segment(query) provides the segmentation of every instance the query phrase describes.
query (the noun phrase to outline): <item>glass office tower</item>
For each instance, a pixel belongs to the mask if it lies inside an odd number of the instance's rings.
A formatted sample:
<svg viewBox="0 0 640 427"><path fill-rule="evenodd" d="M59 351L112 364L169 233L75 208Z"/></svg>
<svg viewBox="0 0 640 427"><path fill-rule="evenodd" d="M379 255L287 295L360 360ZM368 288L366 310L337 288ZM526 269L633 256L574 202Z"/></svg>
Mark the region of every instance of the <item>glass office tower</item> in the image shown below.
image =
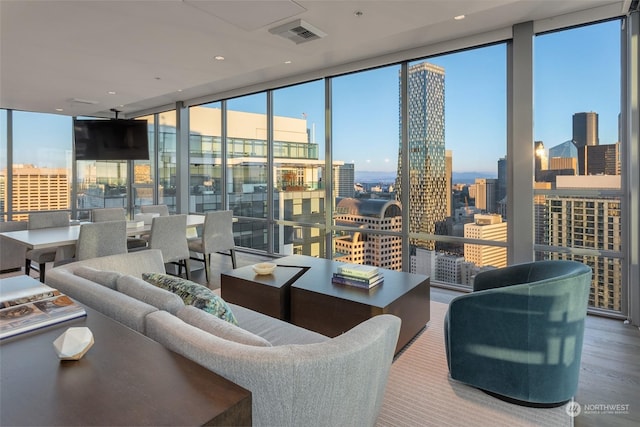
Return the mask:
<svg viewBox="0 0 640 427"><path fill-rule="evenodd" d="M447 216L447 185L445 153L445 89L445 70L441 67L425 62L408 67L408 108L409 112L408 123L409 177L409 210L409 232L435 234L437 225L443 223ZM403 175L402 154L402 145L400 145L398 161L398 177L396 181L397 199L402 200L403 189L399 177ZM435 241L424 239L412 239L411 244L418 247L433 250L435 246Z"/></svg>

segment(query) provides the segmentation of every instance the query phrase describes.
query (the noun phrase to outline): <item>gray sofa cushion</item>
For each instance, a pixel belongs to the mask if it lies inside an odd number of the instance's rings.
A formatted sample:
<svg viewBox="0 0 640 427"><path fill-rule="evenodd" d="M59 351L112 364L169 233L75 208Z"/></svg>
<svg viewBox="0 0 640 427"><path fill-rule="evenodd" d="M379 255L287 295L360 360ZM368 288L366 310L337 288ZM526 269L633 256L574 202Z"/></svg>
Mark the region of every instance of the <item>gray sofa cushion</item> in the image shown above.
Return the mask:
<svg viewBox="0 0 640 427"><path fill-rule="evenodd" d="M329 338L320 334L254 311L238 305L228 303L235 315L241 328L265 339L275 346L294 344L307 344L320 343L329 340Z"/></svg>
<svg viewBox="0 0 640 427"><path fill-rule="evenodd" d="M118 272L114 271L109 271L101 270L91 267L81 266L74 270L74 274L76 275L100 284L114 290L116 289L116 282L118 278L122 276L122 274Z"/></svg>
<svg viewBox="0 0 640 427"><path fill-rule="evenodd" d="M166 290L154 286L139 278L128 275L123 275L117 279L116 290L124 294L158 308L158 309L167 311L172 314L175 314L184 307L184 303L180 297Z"/></svg>
<svg viewBox="0 0 640 427"><path fill-rule="evenodd" d="M185 322L207 332L222 338L244 344L249 345L269 347L271 343L265 339L257 335L253 334L217 317L192 306L184 306L178 311L176 315Z"/></svg>

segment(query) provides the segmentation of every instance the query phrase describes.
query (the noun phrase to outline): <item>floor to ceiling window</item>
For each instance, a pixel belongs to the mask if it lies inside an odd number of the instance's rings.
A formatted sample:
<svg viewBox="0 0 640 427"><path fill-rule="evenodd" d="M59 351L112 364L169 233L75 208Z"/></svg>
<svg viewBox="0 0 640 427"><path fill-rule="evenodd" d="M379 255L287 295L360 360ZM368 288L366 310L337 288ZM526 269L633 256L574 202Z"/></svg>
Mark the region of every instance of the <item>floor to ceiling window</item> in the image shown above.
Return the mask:
<svg viewBox="0 0 640 427"><path fill-rule="evenodd" d="M325 257L324 227L326 196L323 180L325 176L324 126L324 81L316 81L273 91L273 153L274 217L273 252L284 254L300 254Z"/></svg>
<svg viewBox="0 0 640 427"><path fill-rule="evenodd" d="M593 270L590 307L621 312L626 297L623 291L623 238L621 228L624 221L622 205L623 162L625 150L623 138L620 133L621 20L607 22L536 36L534 53L535 111L535 192L535 238L537 259L572 259L587 263Z"/></svg>
<svg viewBox="0 0 640 427"><path fill-rule="evenodd" d="M224 210L223 202L222 151L222 113L220 101L203 105L191 107L189 113L190 122L189 127L189 148L190 155L189 174L189 210L193 212L206 212L214 210Z"/></svg>
<svg viewBox="0 0 640 427"><path fill-rule="evenodd" d="M333 235L333 258L337 260L373 265L396 270L402 270L401 232L402 228L401 205L396 202L396 186L399 139L399 84L400 66L395 65L332 78L332 145L334 185L333 190L335 198L330 201L334 204L333 225L338 228Z"/></svg>
<svg viewBox="0 0 640 427"><path fill-rule="evenodd" d="M158 174L157 178L158 192L158 203L167 205L171 213L176 213L177 193L177 188L176 184L177 180L176 149L176 110L171 110L157 115L158 125L158 133L157 137L158 149Z"/></svg>
<svg viewBox="0 0 640 427"><path fill-rule="evenodd" d="M138 119L147 121L148 130L149 160L133 160L132 198L133 209L135 213L139 212L140 206L154 204L154 188L156 184L155 175L155 146L154 142L155 136L154 126L155 118L154 114L149 116L139 117Z"/></svg>
<svg viewBox="0 0 640 427"><path fill-rule="evenodd" d="M429 274L433 284L469 285L478 271L504 266L515 251L539 259L558 258L584 261L594 268L591 308L625 314L625 284L633 287L627 275L628 236L621 233L624 226L637 235L637 224L630 224L625 215L629 188L625 189L626 174L637 168L637 158L624 158L631 151L618 128L628 133L630 126L620 119L621 109L621 20L614 20L535 36L533 68L522 60L531 50L514 48L514 40L336 76L189 108L189 115L179 109L148 115L151 153L150 161L77 161L77 182L72 182L72 118L58 115L1 110L0 161L3 212L11 199L11 219L26 219L29 211L78 208L78 218L87 218L92 207L139 205L153 203L167 204L172 212L232 209L239 222L234 224L237 246L281 254L297 253ZM518 109L507 98L507 69L524 62L534 76L534 139L510 159L505 156L516 144L507 129L507 116L529 132L530 107ZM189 163L182 164L185 146L176 146L183 133L176 118L189 117ZM510 166L525 152L526 166L510 175L514 181L526 174L528 182L506 182ZM507 217L514 205L521 207L532 218ZM512 234L533 238L515 249L511 246L518 236L507 235L507 225ZM512 200L522 188L526 187L526 202ZM523 55L509 64L514 51ZM8 186L7 166L14 184Z"/></svg>
<svg viewBox="0 0 640 427"><path fill-rule="evenodd" d="M72 146L72 121L70 117L59 115L13 111L13 166L12 170L13 182L12 200L13 220L27 220L29 212L48 210L69 210L71 206Z"/></svg>
<svg viewBox="0 0 640 427"><path fill-rule="evenodd" d="M398 178L396 185L397 199L408 201L408 211L412 271L430 275L433 282L470 286L477 271L506 266L507 258L506 169L506 44L499 44L430 58L409 63L407 73L407 148L408 167L398 162L399 175L406 172L409 176L407 189L402 188L402 181ZM495 245L486 244L487 241L501 242Z"/></svg>
<svg viewBox="0 0 640 427"><path fill-rule="evenodd" d="M259 250L268 251L267 220L268 216L267 197L267 189L271 187L267 180L267 149L268 133L266 92L227 100L226 125L227 164L226 189L229 207L239 219L234 228L237 244Z"/></svg>

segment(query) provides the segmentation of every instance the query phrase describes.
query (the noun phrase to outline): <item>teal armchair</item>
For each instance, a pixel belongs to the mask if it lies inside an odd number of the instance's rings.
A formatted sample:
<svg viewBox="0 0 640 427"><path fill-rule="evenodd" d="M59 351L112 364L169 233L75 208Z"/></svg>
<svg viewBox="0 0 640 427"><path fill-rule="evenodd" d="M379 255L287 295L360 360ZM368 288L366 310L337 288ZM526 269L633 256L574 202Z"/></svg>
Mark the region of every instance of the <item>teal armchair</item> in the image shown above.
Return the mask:
<svg viewBox="0 0 640 427"><path fill-rule="evenodd" d="M480 389L501 399L528 406L549 407L558 406L570 400L575 394L578 383L586 313L592 274L591 268L579 262L556 260L520 264L479 273L475 279L472 293L454 298L449 306L444 325L446 355L451 378Z"/></svg>

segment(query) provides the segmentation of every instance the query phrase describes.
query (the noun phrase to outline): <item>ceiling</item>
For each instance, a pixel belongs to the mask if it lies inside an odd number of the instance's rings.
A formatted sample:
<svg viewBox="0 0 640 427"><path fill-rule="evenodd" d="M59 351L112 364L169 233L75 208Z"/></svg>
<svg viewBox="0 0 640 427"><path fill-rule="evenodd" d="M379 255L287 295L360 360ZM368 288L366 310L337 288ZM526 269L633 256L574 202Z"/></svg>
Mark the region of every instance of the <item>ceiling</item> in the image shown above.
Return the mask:
<svg viewBox="0 0 640 427"><path fill-rule="evenodd" d="M631 0L391 0L381 1L297 0L220 1L208 0L92 0L0 0L0 108L60 114L113 117L115 108L124 117L185 101L214 99L297 82L354 68L356 63L378 65L412 57L418 49L493 32L508 35L513 24L529 21L540 22L540 28L557 26L619 16L629 10ZM325 37L297 44L268 30L299 18L324 33ZM465 19L455 20L457 15L465 15Z"/></svg>

